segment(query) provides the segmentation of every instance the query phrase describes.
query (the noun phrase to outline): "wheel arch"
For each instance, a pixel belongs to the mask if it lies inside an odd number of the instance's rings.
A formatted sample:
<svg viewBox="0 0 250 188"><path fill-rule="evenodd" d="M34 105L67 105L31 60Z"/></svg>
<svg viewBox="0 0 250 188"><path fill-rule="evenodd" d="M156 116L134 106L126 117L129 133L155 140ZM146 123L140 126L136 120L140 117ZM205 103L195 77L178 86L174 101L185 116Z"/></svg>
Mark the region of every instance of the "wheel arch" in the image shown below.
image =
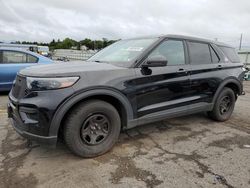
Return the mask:
<svg viewBox="0 0 250 188"><path fill-rule="evenodd" d="M237 95L241 95L242 93L242 89L243 87L241 82L235 78L234 77L230 77L230 78L225 79L219 86L217 89L213 98L213 104L214 104L221 91L222 91L224 87L227 87L232 89L236 95L236 99L237 97Z"/></svg>
<svg viewBox="0 0 250 188"><path fill-rule="evenodd" d="M49 134L51 136L57 136L62 123L68 112L78 104L83 101L94 99L97 99L105 101L111 103L118 111L121 117L122 125L122 126L126 126L127 122L132 119L133 119L133 110L131 105L129 101L126 96L119 91L115 89L107 88L94 88L86 90L85 90L75 94L68 99L60 105L58 109L56 111L50 125Z"/></svg>

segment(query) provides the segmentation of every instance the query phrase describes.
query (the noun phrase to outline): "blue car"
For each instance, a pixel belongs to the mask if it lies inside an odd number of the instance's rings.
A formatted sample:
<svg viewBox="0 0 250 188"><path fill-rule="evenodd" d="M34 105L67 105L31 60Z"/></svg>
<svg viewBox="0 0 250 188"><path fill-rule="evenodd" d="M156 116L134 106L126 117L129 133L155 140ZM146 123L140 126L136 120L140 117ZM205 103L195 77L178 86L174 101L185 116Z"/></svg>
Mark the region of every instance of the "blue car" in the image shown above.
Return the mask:
<svg viewBox="0 0 250 188"><path fill-rule="evenodd" d="M18 71L24 68L31 66L42 64L49 64L54 62L50 59L38 54L33 52L20 49L6 48L0 48L0 91L10 91L14 80Z"/></svg>

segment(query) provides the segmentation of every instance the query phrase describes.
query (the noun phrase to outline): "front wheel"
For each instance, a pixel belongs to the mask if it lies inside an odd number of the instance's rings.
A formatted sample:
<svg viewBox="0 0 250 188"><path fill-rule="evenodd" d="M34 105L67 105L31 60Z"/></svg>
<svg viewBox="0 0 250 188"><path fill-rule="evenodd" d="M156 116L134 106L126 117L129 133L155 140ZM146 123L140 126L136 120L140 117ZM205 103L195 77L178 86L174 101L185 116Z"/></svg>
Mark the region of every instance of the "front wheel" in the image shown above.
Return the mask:
<svg viewBox="0 0 250 188"><path fill-rule="evenodd" d="M209 117L213 119L213 120L220 121L224 121L228 120L231 116L232 113L234 109L236 97L234 92L232 89L225 87L219 95L218 98L217 98L212 111L208 112Z"/></svg>
<svg viewBox="0 0 250 188"><path fill-rule="evenodd" d="M80 104L73 109L66 119L64 127L64 137L66 144L69 148L74 153L79 156L84 157L94 157L103 154L112 148L118 138L120 133L121 125L119 114L115 108L110 104L104 101L98 100L91 100Z"/></svg>

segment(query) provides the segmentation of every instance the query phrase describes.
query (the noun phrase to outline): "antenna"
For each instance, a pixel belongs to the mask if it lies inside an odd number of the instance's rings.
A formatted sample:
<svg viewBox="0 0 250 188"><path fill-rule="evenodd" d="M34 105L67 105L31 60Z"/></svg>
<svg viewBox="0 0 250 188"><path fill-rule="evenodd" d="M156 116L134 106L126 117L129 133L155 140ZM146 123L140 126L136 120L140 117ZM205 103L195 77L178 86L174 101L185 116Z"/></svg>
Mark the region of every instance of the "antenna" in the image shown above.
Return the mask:
<svg viewBox="0 0 250 188"><path fill-rule="evenodd" d="M240 39L239 50L241 50L242 44L242 40L243 34L241 33Z"/></svg>

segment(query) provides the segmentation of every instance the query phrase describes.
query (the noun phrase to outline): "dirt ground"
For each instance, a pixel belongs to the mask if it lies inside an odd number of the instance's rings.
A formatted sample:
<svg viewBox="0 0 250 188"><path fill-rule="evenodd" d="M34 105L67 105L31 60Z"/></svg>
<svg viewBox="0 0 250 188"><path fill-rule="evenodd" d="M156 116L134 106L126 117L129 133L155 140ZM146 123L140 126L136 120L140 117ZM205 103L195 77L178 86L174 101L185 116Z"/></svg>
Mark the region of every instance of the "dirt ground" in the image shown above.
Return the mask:
<svg viewBox="0 0 250 188"><path fill-rule="evenodd" d="M111 188L114 187L181 187L250 187L250 81L244 83L245 87L246 95L239 97L233 115L229 121L222 123L215 122L207 118L205 115L201 114L172 119L135 128L121 134L119 141L113 149L113 150L102 156L90 159L82 159L71 154L69 150L61 143L54 149L33 145L32 147L28 147L27 141L19 136L13 129L8 120L6 110L7 94L0 94L0 187L51 187L55 188L70 187L98 187L102 188L107 187Z"/></svg>

